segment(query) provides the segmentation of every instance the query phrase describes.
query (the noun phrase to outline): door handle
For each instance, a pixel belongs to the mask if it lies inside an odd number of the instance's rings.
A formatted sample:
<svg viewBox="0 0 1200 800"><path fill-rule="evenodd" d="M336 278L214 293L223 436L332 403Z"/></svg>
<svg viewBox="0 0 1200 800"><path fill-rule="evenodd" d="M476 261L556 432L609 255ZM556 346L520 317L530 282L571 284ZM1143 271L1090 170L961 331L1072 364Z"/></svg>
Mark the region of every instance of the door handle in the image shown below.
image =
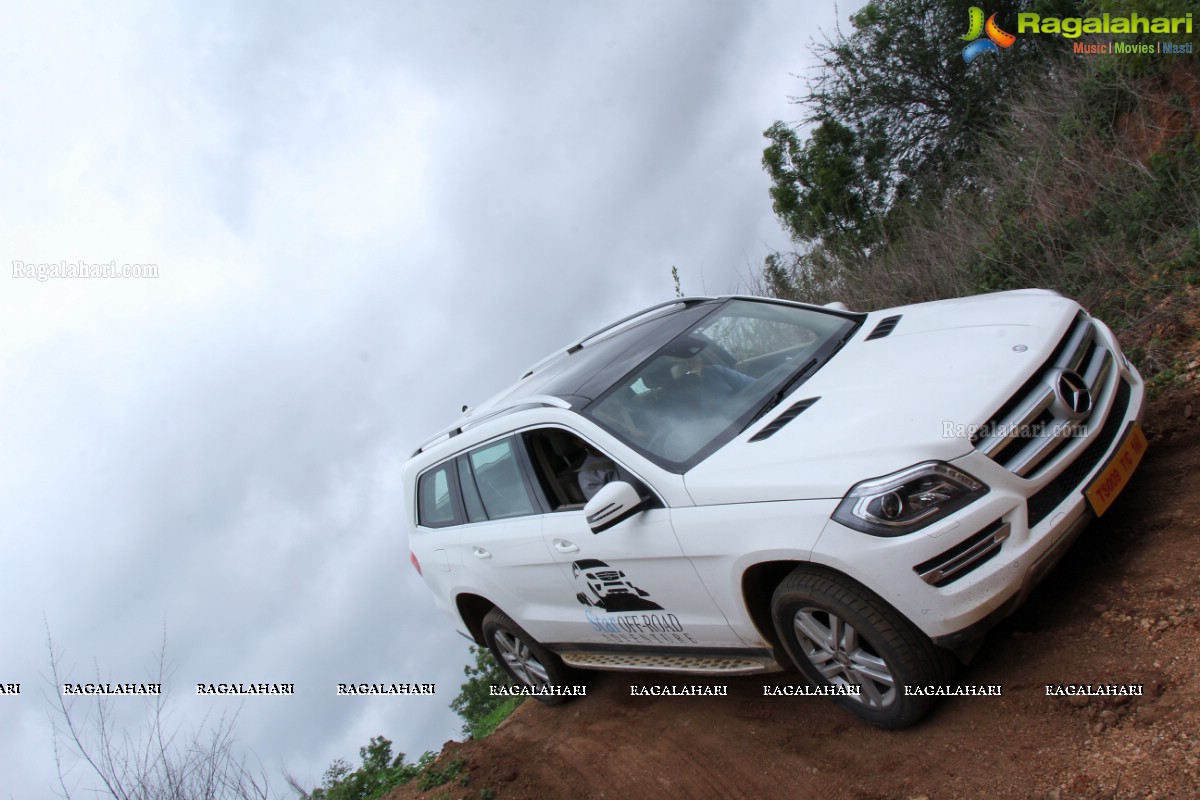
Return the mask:
<svg viewBox="0 0 1200 800"><path fill-rule="evenodd" d="M487 550L478 546L473 546L473 554L477 557L481 559L488 559L492 557L492 554Z"/></svg>
<svg viewBox="0 0 1200 800"><path fill-rule="evenodd" d="M552 541L554 547L557 552L565 554L579 552L580 548L573 543L562 539L556 539Z"/></svg>

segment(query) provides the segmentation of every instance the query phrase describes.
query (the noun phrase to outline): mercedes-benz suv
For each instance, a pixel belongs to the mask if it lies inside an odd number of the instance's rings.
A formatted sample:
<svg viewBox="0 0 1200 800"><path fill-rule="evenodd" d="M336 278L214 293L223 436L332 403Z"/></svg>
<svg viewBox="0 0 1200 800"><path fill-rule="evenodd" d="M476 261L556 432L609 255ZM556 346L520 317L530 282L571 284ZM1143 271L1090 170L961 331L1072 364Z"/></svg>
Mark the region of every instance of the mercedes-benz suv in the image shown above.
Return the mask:
<svg viewBox="0 0 1200 800"><path fill-rule="evenodd" d="M1022 290L861 313L756 297L681 298L644 310L579 340L532 367L509 389L471 410L418 448L403 470L413 563L459 630L492 650L512 677L533 688L573 682L572 668L653 670L738 675L796 667L816 686L845 686L834 701L877 726L900 727L916 722L933 700L906 687L947 684L957 663L972 657L987 629L1015 609L1091 518L1105 512L1129 479L1147 445L1140 426L1145 385L1108 328L1073 301L1048 291Z"/></svg>

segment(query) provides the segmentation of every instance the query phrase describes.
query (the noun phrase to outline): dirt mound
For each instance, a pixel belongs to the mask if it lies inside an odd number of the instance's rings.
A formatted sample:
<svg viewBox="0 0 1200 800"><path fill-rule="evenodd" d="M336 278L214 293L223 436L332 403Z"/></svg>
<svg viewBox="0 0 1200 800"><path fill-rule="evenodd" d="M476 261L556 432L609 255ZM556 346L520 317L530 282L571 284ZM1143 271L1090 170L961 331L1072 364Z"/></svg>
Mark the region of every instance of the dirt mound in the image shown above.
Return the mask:
<svg viewBox="0 0 1200 800"><path fill-rule="evenodd" d="M1002 685L1002 695L947 698L917 727L896 733L865 726L820 698L764 697L763 685L794 683L798 676L706 679L595 672L586 697L555 708L527 701L493 736L481 741L447 744L441 761L465 760L464 776L427 794L405 787L388 798L517 798L770 797L872 800L887 798L1200 798L1200 453L1200 392L1190 387L1154 402L1147 417L1151 449L1125 494L1103 519L1094 522L1018 613L994 630L974 663L959 674L962 685ZM726 697L633 697L631 685L728 685ZM1143 696L1047 696L1047 684L1141 684Z"/></svg>

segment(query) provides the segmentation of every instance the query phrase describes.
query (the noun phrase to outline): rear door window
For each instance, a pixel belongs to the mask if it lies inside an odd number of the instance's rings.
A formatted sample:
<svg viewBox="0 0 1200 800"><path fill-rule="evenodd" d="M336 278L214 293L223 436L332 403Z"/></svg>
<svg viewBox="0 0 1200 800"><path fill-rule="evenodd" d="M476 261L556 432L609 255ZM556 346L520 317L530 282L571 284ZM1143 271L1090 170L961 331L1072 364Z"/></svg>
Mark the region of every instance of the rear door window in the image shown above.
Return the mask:
<svg viewBox="0 0 1200 800"><path fill-rule="evenodd" d="M489 519L493 520L533 514L541 512L531 495L514 447L514 440L510 438L484 446L468 454L468 458L480 499Z"/></svg>
<svg viewBox="0 0 1200 800"><path fill-rule="evenodd" d="M486 520L487 516L477 486L466 457L461 455L456 461L461 489L467 516L469 522L478 522Z"/></svg>

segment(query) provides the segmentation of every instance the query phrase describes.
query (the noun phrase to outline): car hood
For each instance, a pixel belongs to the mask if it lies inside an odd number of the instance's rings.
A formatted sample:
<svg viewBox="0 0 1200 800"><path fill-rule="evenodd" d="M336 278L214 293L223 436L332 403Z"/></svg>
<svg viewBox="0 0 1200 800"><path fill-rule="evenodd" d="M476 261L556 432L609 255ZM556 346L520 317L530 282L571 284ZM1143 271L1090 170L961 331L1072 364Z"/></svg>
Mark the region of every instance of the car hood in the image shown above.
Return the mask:
<svg viewBox="0 0 1200 800"><path fill-rule="evenodd" d="M795 499L840 498L856 483L927 460L952 460L971 452L970 427L986 422L1050 356L1080 309L1077 303L1049 291L1026 290L900 307L872 313L843 349L764 417L684 475L688 492L698 505ZM799 401L818 397L812 405L768 437L755 442L750 440ZM900 316L891 334L868 340L882 319Z"/></svg>

